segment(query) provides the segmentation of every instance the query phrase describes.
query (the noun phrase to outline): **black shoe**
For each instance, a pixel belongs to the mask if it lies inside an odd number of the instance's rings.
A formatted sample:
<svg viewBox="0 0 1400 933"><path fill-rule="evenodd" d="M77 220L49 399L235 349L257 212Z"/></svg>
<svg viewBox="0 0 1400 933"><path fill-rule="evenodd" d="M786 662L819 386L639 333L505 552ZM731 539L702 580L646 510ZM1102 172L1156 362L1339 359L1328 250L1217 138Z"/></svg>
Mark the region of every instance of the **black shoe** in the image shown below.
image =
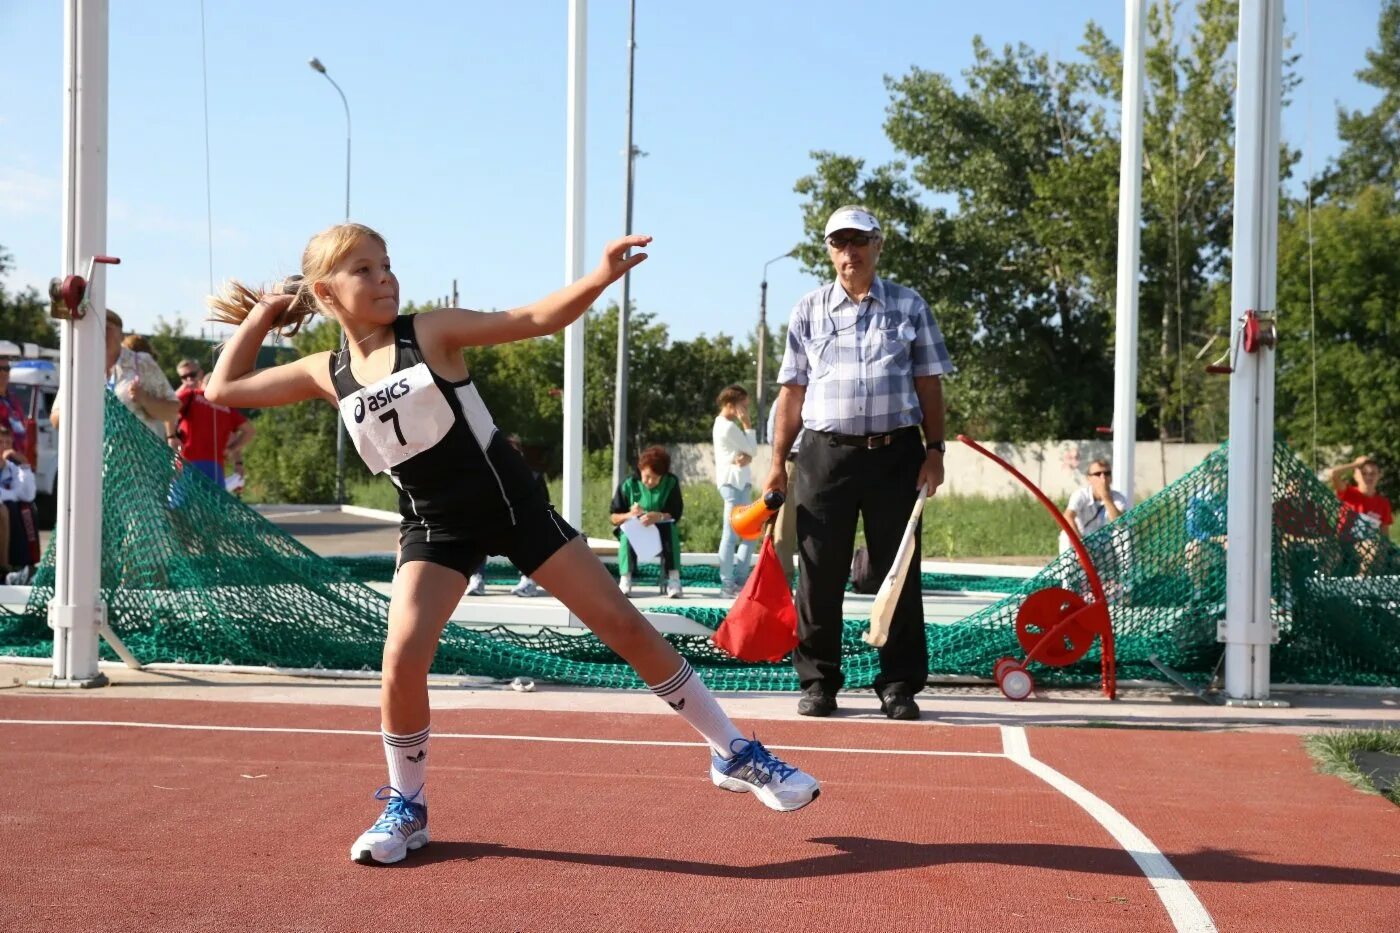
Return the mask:
<svg viewBox="0 0 1400 933"><path fill-rule="evenodd" d="M837 704L834 695L827 693L819 687L813 686L805 689L798 705L798 711L800 715L816 717L827 717L837 709Z"/></svg>
<svg viewBox="0 0 1400 933"><path fill-rule="evenodd" d="M921 717L920 709L908 691L901 687L893 687L886 690L881 696L881 709L888 718L899 720L917 720Z"/></svg>

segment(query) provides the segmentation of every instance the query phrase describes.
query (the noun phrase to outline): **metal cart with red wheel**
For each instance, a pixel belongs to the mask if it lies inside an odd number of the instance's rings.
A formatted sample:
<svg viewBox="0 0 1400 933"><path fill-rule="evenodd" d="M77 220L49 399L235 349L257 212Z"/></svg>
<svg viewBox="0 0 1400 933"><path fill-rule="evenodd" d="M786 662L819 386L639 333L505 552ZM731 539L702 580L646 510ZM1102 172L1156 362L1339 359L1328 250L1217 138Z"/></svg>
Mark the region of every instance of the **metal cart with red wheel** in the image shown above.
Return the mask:
<svg viewBox="0 0 1400 933"><path fill-rule="evenodd" d="M1055 586L1039 589L1027 596L1016 615L1015 635L1025 654L1023 658L1002 657L994 664L993 675L1001 690L1009 699L1020 700L1029 697L1034 689L1034 681L1027 669L1033 661L1054 667L1068 666L1082 659L1090 650L1096 637L1102 640L1101 661L1101 687L1108 699L1116 699L1116 672L1113 635L1107 599L1097 570L1078 532L1035 484L1003 459L964 435L958 435L958 440L1000 465L1026 487L1047 509L1067 535L1085 572L1092 600L1066 588Z"/></svg>

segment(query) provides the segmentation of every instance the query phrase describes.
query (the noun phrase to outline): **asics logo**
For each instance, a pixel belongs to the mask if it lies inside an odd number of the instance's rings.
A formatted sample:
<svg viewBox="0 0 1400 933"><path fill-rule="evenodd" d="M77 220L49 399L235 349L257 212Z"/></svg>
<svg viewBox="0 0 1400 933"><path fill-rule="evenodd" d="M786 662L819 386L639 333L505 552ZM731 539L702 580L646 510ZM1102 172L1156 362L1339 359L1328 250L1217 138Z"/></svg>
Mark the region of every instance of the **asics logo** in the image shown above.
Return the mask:
<svg viewBox="0 0 1400 933"><path fill-rule="evenodd" d="M353 415L356 423L362 423L366 414L366 409L372 413L390 405L394 401L410 392L409 380L405 377L368 395L362 395L357 398Z"/></svg>
<svg viewBox="0 0 1400 933"><path fill-rule="evenodd" d="M426 750L421 748L416 755L409 756L405 756L408 761L416 763L423 761L426 757Z"/></svg>
<svg viewBox="0 0 1400 933"><path fill-rule="evenodd" d="M683 698L677 702L672 702L668 701L668 705L670 705L672 709L678 712L683 710L685 705L685 699Z"/></svg>

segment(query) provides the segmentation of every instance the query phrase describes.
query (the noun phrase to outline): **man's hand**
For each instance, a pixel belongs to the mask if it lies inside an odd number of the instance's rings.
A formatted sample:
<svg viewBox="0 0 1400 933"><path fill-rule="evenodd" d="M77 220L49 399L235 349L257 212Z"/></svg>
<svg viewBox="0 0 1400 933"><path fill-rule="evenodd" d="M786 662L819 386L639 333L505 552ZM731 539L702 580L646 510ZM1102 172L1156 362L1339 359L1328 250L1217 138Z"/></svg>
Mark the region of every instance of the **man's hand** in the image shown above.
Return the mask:
<svg viewBox="0 0 1400 933"><path fill-rule="evenodd" d="M926 454L925 460L919 471L916 487L922 486L927 488L929 497L935 495L944 480L944 474L943 453L936 450L928 450Z"/></svg>
<svg viewBox="0 0 1400 933"><path fill-rule="evenodd" d="M1111 494L1108 474L1101 471L1096 474L1092 473L1088 476L1090 487L1094 497L1098 501L1105 503L1111 501Z"/></svg>
<svg viewBox="0 0 1400 933"><path fill-rule="evenodd" d="M734 457L734 463L741 467L747 465L752 461L752 457L750 455L741 452Z"/></svg>
<svg viewBox="0 0 1400 933"><path fill-rule="evenodd" d="M786 499L787 491L787 473L783 462L778 462L773 465L763 485L763 491L765 495L771 491L780 492Z"/></svg>

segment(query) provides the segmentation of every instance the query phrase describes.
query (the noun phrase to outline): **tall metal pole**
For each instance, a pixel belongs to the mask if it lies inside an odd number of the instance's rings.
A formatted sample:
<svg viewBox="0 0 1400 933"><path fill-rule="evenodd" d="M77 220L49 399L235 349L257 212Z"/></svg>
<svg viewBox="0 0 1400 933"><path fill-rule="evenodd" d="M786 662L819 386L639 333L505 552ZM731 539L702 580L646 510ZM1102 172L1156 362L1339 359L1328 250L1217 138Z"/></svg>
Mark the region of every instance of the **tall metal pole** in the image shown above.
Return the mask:
<svg viewBox="0 0 1400 933"><path fill-rule="evenodd" d="M1135 456L1137 405L1139 288L1142 154L1143 148L1145 0L1125 0L1125 32L1123 56L1123 89L1122 96L1115 350L1115 380L1113 422L1113 466L1117 486L1131 504L1134 500Z"/></svg>
<svg viewBox="0 0 1400 933"><path fill-rule="evenodd" d="M347 126L346 139L345 212L346 223L350 221L351 161L351 118L347 99L339 85L334 81L318 58L313 57L308 64L330 82L340 96L344 107ZM336 456L336 504L345 503L345 455L347 436L343 420L337 417Z"/></svg>
<svg viewBox="0 0 1400 933"><path fill-rule="evenodd" d="M630 444L627 427L628 409L627 403L629 358L630 272L624 274L622 285L622 297L618 321L614 425L613 478L612 489L618 488L623 481ZM625 150L626 172L624 236L632 233L634 170L636 151L633 142L633 116L636 0L630 0L630 19L628 43L628 67L626 121L626 145Z"/></svg>
<svg viewBox="0 0 1400 933"><path fill-rule="evenodd" d="M1270 646L1275 639L1271 616L1271 541L1274 396L1274 354L1264 346L1254 353L1237 352L1230 386L1229 453L1227 517L1226 606L1222 635L1225 642L1225 691L1230 699L1263 700L1269 696ZM1282 54L1282 0L1242 0L1239 13L1238 68L1236 115L1234 226L1232 250L1231 310L1234 321L1233 341L1240 341L1244 315L1249 311L1272 312L1275 304Z"/></svg>
<svg viewBox="0 0 1400 933"><path fill-rule="evenodd" d="M587 0L570 0L568 18L567 106L566 123L566 203L565 282L569 285L584 274L585 140L585 113ZM565 329L564 352L564 401L562 498L564 519L576 527L582 527L582 507L584 348L585 314Z"/></svg>
<svg viewBox="0 0 1400 933"><path fill-rule="evenodd" d="M67 400L59 426L59 466L54 593L48 607L48 621L54 632L52 672L55 686L92 685L106 682L98 667L98 634L106 620L106 607L101 598L103 391L105 351L105 265L96 265L86 293L92 308L81 318L61 323L60 377ZM106 0L70 0L65 4L62 235L62 266L64 275L87 275L91 256L106 254L108 130L108 5Z"/></svg>
<svg viewBox="0 0 1400 933"><path fill-rule="evenodd" d="M756 429L757 441L772 441L765 437L767 421L767 414L765 406L766 396L766 366L768 330L766 320L767 271L769 266L775 262L795 255L795 249L769 260L764 264L760 292L760 305L758 322L755 409L752 416L752 422Z"/></svg>

